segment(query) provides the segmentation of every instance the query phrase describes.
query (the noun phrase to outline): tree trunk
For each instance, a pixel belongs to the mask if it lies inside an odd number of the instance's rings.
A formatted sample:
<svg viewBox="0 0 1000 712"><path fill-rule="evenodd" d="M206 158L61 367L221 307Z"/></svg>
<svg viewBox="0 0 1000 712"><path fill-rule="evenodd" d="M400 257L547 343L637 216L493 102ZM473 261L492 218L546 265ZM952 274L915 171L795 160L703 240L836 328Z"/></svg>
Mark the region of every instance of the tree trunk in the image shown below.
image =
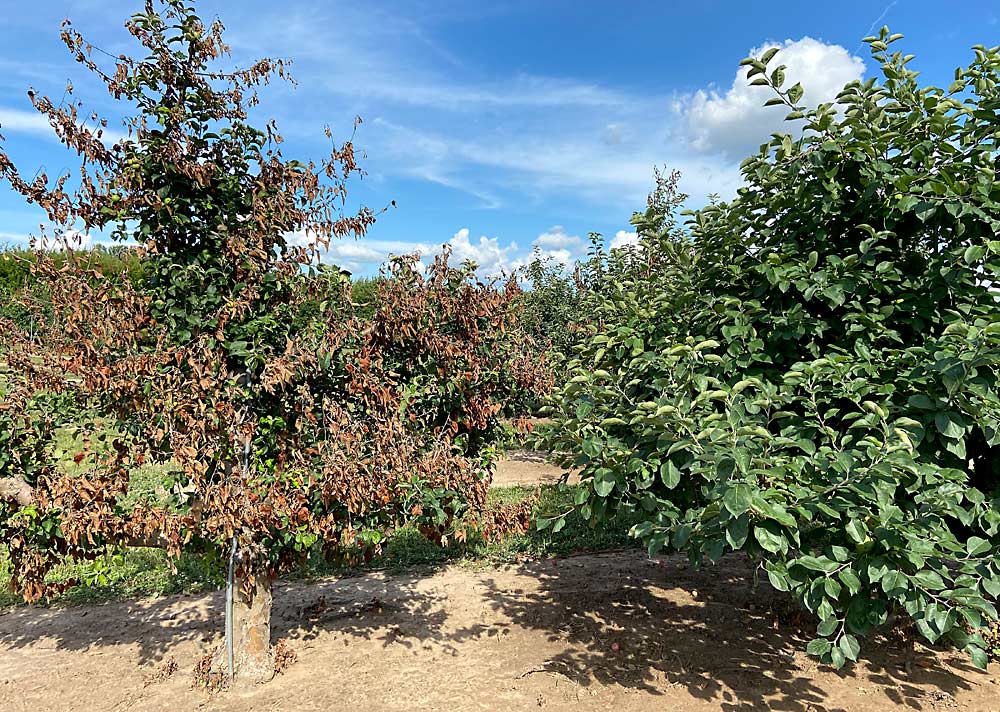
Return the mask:
<svg viewBox="0 0 1000 712"><path fill-rule="evenodd" d="M2 477L0 480L0 500L4 501L9 500L14 502L20 506L28 506L32 503L34 495L33 488L25 482L19 478L13 477Z"/></svg>
<svg viewBox="0 0 1000 712"><path fill-rule="evenodd" d="M253 683L270 681L274 675L274 658L270 643L270 619L272 607L272 579L259 577L251 587L245 578L236 576L233 594L233 656L234 678L240 681ZM224 642L215 655L213 668L229 676L226 647Z"/></svg>

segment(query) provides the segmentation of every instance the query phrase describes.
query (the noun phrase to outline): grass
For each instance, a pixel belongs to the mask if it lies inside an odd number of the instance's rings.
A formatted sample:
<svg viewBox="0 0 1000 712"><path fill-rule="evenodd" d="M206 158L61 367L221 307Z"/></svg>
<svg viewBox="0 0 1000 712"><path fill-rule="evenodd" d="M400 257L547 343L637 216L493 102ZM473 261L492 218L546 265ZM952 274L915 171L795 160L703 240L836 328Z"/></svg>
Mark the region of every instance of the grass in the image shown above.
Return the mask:
<svg viewBox="0 0 1000 712"><path fill-rule="evenodd" d="M360 567L339 566L320 561L311 561L284 578L304 580L330 575L349 576L372 570L386 570L393 573L451 565L485 569L526 559L639 546L627 533L634 521L624 517L593 529L575 511L567 515L565 528L558 532L532 530L487 543L475 535L466 542L439 546L427 540L415 528L405 527L396 532L388 541L383 555ZM223 583L223 571L219 563L189 554L171 562L163 551L150 549L129 549L98 562L68 563L55 568L48 577L49 582L85 581L50 599L48 603L76 605L177 594L194 594L218 589ZM544 485L534 513L539 517L560 514L572 508L575 486ZM21 598L8 590L11 572L4 550L0 546L0 608L21 604ZM498 503L522 501L532 495L534 488L504 487L491 490L491 500Z"/></svg>

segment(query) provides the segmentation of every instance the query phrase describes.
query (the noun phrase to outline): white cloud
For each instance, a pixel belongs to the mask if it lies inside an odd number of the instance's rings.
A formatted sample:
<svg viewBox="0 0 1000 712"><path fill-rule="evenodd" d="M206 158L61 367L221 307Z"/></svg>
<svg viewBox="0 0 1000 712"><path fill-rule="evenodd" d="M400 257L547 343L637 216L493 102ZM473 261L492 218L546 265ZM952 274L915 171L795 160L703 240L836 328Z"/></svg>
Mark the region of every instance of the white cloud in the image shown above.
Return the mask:
<svg viewBox="0 0 1000 712"><path fill-rule="evenodd" d="M114 244L106 240L95 240L92 235L73 229L68 229L63 231L57 230L51 234L44 231L41 235L0 232L0 245L7 245L52 251L59 251L69 247L75 250L91 250L97 245L109 246Z"/></svg>
<svg viewBox="0 0 1000 712"><path fill-rule="evenodd" d="M583 255L585 246L583 240L577 235L569 235L563 226L557 225L551 227L545 232L538 235L532 243L534 250L532 254L544 260L548 259L569 267L574 261Z"/></svg>
<svg viewBox="0 0 1000 712"><path fill-rule="evenodd" d="M56 141L60 140L45 115L34 110L30 111L0 107L0 136L9 133L18 133L38 136ZM101 137L103 142L108 145L127 139L128 135L122 131L109 128L103 128ZM99 128L94 121L88 119L83 122L84 126L92 131Z"/></svg>
<svg viewBox="0 0 1000 712"><path fill-rule="evenodd" d="M331 243L330 247L324 254L322 261L335 264L352 272L357 272L364 264L380 264L388 259L388 254L362 242L357 242L346 240L339 240Z"/></svg>
<svg viewBox="0 0 1000 712"><path fill-rule="evenodd" d="M579 236L566 234L564 226L557 225L552 227L547 231L541 234L535 239L533 244L542 248L574 248L579 246L582 242Z"/></svg>
<svg viewBox="0 0 1000 712"><path fill-rule="evenodd" d="M492 277L514 270L523 264L523 260L518 257L519 247L514 241L504 246L497 237L480 236L477 240L471 238L471 230L463 227L444 243L415 242L396 240L381 240L365 238L356 241L348 240L334 240L320 256L321 262L333 264L355 273L374 272L393 257L405 255L414 255L425 264L428 258L440 253L445 246L451 249L451 264L457 266L464 261L471 260L477 264L477 272L484 277ZM304 234L300 232L287 236L291 244L305 246L311 243Z"/></svg>
<svg viewBox="0 0 1000 712"><path fill-rule="evenodd" d="M632 246L639 246L639 241L638 236L636 232L627 232L624 230L618 230L617 232L610 242L610 249L617 249Z"/></svg>
<svg viewBox="0 0 1000 712"><path fill-rule="evenodd" d="M712 89L700 90L676 103L675 108L682 117L692 146L699 151L727 154L730 158L738 159L756 150L759 145L767 141L772 132L788 129L789 124L783 121L788 109L782 106L764 107L764 102L776 94L767 86L750 86L747 76L749 67L740 67L729 89L724 94ZM770 68L787 64L785 89L800 81L804 90L802 102L810 107L833 100L844 85L863 76L865 67L863 60L839 45L828 44L807 36L797 40L786 39L782 42L770 42L750 51L750 55L759 57L768 47L780 47L779 51L769 63Z"/></svg>
<svg viewBox="0 0 1000 712"><path fill-rule="evenodd" d="M557 249L539 250L536 255L543 260L550 259L567 267L571 266L579 256L579 255L564 248Z"/></svg>
<svg viewBox="0 0 1000 712"><path fill-rule="evenodd" d="M323 263L333 264L352 272L373 271L386 262L393 256L414 253L429 253L432 248L425 244L400 241L363 238L358 240L346 239L332 239L328 248L320 250L319 259ZM294 246L307 247L314 245L314 238L301 231L285 235L288 243Z"/></svg>
<svg viewBox="0 0 1000 712"><path fill-rule="evenodd" d="M36 111L27 111L0 107L0 134L11 133L23 133L55 138L54 132L46 116Z"/></svg>
<svg viewBox="0 0 1000 712"><path fill-rule="evenodd" d="M89 250L93 248L94 244L93 237L88 233L84 233L74 229L69 229L54 235L44 235L36 239L36 245L42 249L52 251L58 251L66 248L67 246L75 250Z"/></svg>
<svg viewBox="0 0 1000 712"><path fill-rule="evenodd" d="M30 236L26 234L5 232L0 231L0 246L4 247L9 246L19 246L23 244L27 244L30 240Z"/></svg>
<svg viewBox="0 0 1000 712"><path fill-rule="evenodd" d="M511 243L505 247L500 245L499 238L489 238L481 235L476 243L470 240L470 229L462 227L446 244L451 248L453 260L458 263L470 260L477 264L479 273L484 276L490 277L499 275L517 268L521 263L516 257L518 248L516 243Z"/></svg>

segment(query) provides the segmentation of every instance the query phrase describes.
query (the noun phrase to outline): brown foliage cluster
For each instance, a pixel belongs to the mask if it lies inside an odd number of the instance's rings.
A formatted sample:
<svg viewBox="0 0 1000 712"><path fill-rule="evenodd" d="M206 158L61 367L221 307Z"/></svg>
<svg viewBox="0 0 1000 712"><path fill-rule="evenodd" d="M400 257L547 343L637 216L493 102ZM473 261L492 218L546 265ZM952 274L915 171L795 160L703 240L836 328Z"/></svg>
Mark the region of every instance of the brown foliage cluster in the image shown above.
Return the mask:
<svg viewBox="0 0 1000 712"><path fill-rule="evenodd" d="M176 557L186 548L221 555L236 544L242 582L279 575L317 546L328 556L367 556L377 551L385 532L411 519L439 535L485 505L491 443L503 417L517 414L517 396L547 389L547 374L517 330L517 285L482 284L441 256L425 273L406 260L396 263L378 293L374 318L361 320L350 308L350 282L313 267L330 239L363 236L376 217L368 208L345 213L347 179L360 173L350 141L318 164L283 159L273 122L260 132L244 123L258 86L286 75L284 62L266 59L234 72L215 72L209 64L227 53L218 22L207 28L181 0L150 1L125 27L150 54L143 60L110 55L111 70L93 58L102 53L67 25L62 37L76 60L103 79L111 96L135 103L139 114L127 122L128 138L108 146L101 121L86 129L81 106L30 94L32 103L83 161L74 191L67 176L27 180L0 149L0 176L46 213L59 232L113 228L113 237L139 239L139 256L151 266L143 284L90 269L83 256L70 250L58 258L40 251L31 259L35 289L20 295L31 319L0 324L0 360L7 364L0 418L11 427L10 458L0 461L0 532L8 538L15 587L31 601L51 592L44 575L63 559L92 559L119 545L159 545ZM64 474L44 445L60 423L80 424L93 443L79 460L87 465L83 473ZM169 462L176 469L163 497L134 497L134 468L149 462ZM53 394L77 411L39 417L37 403ZM296 246L293 233L307 237L304 248Z"/></svg>
<svg viewBox="0 0 1000 712"><path fill-rule="evenodd" d="M483 512L489 474L470 448L459 448L455 440L497 425L514 390L547 388L547 372L513 341L515 288L498 289L468 280L441 258L424 274L400 271L381 288L375 316L370 321L332 311L321 329L305 331L260 366L249 397L269 400L268 410L283 416L274 468L265 473L240 450L261 440L261 416L248 405L248 390L219 347L206 338L183 345L172 344L149 315L148 301L126 281L73 269L74 257L56 271L51 256L37 255L34 276L49 287L50 303L25 302L36 312L32 334L8 323L1 344L12 373L3 407L14 408L42 392L67 394L112 422L132 425L136 432L115 434L108 447L84 453L92 468L84 474L63 474L49 461L33 484L33 506L58 519L60 534L40 550L27 535L13 535L9 543L16 586L32 600L49 591L41 584L47 570L65 556L91 558L111 545L140 544L163 546L174 556L187 546L220 546L237 537L245 566L272 577L301 558L301 550L276 540L286 533L314 534L328 554L373 552L362 540L363 529L387 531L423 509L408 487L411 481L446 492L446 519L428 526L428 531L450 528L458 511ZM130 471L144 462L169 460L183 470L168 502L122 506L130 491ZM529 515L526 511L485 513L485 528L497 533ZM429 373L424 390L409 387L415 374ZM332 374L340 381L334 393L320 385ZM454 402L440 400L446 387L454 393Z"/></svg>
<svg viewBox="0 0 1000 712"><path fill-rule="evenodd" d="M298 660L297 652L289 646L286 639L282 638L275 643L273 652L274 658L274 672L277 674L282 674L292 665Z"/></svg>
<svg viewBox="0 0 1000 712"><path fill-rule="evenodd" d="M158 665L156 667L154 671L146 675L143 680L143 686L146 687L166 681L172 677L179 667L177 661L173 656L169 656Z"/></svg>
<svg viewBox="0 0 1000 712"><path fill-rule="evenodd" d="M217 693L227 688L229 684L229 678L223 673L213 668L213 658L212 654L206 654L197 661L193 669L191 686L194 688L200 688L210 693Z"/></svg>
<svg viewBox="0 0 1000 712"><path fill-rule="evenodd" d="M540 490L536 489L534 493L526 499L512 503L501 503L489 508L480 515L476 524L484 539L488 542L499 541L516 534L521 534L529 530L533 521L533 510L540 496Z"/></svg>

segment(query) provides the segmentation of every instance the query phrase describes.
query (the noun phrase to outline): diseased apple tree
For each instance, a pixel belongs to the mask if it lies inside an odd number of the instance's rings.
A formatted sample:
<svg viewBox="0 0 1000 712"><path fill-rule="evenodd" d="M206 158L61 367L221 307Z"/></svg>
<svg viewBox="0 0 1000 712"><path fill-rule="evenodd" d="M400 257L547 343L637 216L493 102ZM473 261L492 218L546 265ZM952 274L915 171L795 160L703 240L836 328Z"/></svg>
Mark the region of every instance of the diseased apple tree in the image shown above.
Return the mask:
<svg viewBox="0 0 1000 712"><path fill-rule="evenodd" d="M246 112L257 103L255 88L285 74L283 62L269 59L226 73L214 68L227 51L220 22L206 27L184 0L150 0L125 26L148 54L142 59L106 57L66 24L61 37L78 61L102 78L112 96L136 108L125 139L109 145L101 121L86 127L78 104L59 105L31 92L32 102L81 161L79 176L26 178L0 150L0 176L45 212L58 233L103 231L141 243L142 277L137 280L88 268L85 256L71 250L56 257L40 251L33 258L31 288L18 296L31 318L0 321L0 434L0 533L13 563L12 585L32 602L52 591L45 574L62 561L94 559L121 545L162 546L174 557L188 550L213 554L233 567L237 584L232 616L235 664L218 656L215 669L257 679L272 675L269 624L272 580L317 549L329 557L369 557L393 528L414 519L430 536L448 536L461 520L503 528L503 514L484 510L494 443L521 398L534 398L547 379L517 329L517 285L484 285L440 256L425 272L410 260L397 261L375 291L370 318L357 318L346 275L316 265L316 256L332 239L363 236L376 217L372 210L347 210L347 182L360 173L351 142L337 147L319 164L284 159L273 121L260 130L249 123ZM66 423L81 426L93 445L76 457L85 474L63 475L50 447L55 431ZM160 492L137 492L131 472L143 462L170 462L173 467ZM289 240L295 234L306 237L304 248Z"/></svg>
<svg viewBox="0 0 1000 712"><path fill-rule="evenodd" d="M769 66L778 50L745 60L751 84L773 86L775 103L803 128L795 135L779 133L741 166L745 184L732 202L717 202L691 214L685 227L676 220L679 196L663 184L635 220L647 260L609 286L574 361L572 376L554 395L554 424L546 438L564 464L583 468L579 506L596 523L626 509L643 517L633 531L651 550L686 551L695 561L716 561L728 551L745 551L777 590L789 592L819 619L809 651L837 667L859 656L859 637L901 615L928 641L961 647L982 667L987 660L979 630L997 615L994 601L1000 593L1000 239L1000 48L979 47L948 89L920 85L909 57L888 48L902 37L886 31L866 39L884 76L847 85L832 104L806 109L801 85L785 88L783 67Z"/></svg>

